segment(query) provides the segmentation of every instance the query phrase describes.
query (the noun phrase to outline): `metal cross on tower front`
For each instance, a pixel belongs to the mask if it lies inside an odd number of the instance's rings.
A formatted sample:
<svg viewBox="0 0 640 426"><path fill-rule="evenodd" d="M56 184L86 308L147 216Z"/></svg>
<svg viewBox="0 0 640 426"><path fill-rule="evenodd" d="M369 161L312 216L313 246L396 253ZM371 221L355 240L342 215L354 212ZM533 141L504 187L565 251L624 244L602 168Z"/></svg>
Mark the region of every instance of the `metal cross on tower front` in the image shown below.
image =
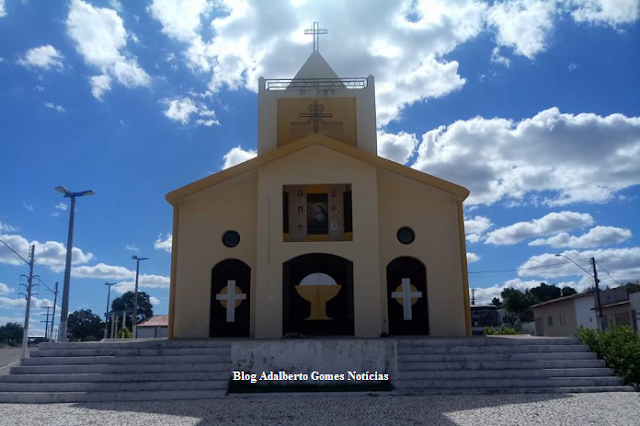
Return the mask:
<svg viewBox="0 0 640 426"><path fill-rule="evenodd" d="M324 105L318 104L318 100L314 100L314 103L308 106L309 113L301 113L299 117L306 118L310 118L306 123L314 122L314 133L318 133L318 124L320 121L324 123L323 118L331 118L333 114L329 113L323 113L324 109Z"/></svg>
<svg viewBox="0 0 640 426"><path fill-rule="evenodd" d="M319 35L328 33L328 29L321 29L320 30L319 25L317 21L313 23L313 28L309 29L305 29L305 34L308 35L310 34L313 35L313 50L314 52L318 52L319 46Z"/></svg>

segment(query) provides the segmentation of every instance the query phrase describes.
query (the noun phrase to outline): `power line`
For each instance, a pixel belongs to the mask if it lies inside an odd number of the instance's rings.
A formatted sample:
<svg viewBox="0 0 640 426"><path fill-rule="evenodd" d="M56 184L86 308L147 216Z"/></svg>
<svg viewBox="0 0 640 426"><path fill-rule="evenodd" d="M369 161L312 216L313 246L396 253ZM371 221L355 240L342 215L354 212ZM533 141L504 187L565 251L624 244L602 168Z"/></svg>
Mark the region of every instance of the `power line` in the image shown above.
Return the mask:
<svg viewBox="0 0 640 426"><path fill-rule="evenodd" d="M597 266L601 269L615 282L620 286L622 286L623 285L610 275L609 272L605 269L596 261Z"/></svg>

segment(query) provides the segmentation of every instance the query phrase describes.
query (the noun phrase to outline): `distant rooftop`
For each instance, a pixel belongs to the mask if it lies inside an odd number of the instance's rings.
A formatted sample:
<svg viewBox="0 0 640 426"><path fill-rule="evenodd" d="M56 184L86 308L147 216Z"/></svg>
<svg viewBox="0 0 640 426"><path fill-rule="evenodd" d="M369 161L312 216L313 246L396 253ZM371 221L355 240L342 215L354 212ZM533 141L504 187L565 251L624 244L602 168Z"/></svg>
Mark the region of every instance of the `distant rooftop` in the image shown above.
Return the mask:
<svg viewBox="0 0 640 426"><path fill-rule="evenodd" d="M565 296L554 299L536 304L530 307L534 308L554 303L582 297L590 296L594 294L596 292L592 291L589 291L591 292L572 294L574 295Z"/></svg>
<svg viewBox="0 0 640 426"><path fill-rule="evenodd" d="M149 319L137 325L137 327L168 327L168 315L155 315Z"/></svg>

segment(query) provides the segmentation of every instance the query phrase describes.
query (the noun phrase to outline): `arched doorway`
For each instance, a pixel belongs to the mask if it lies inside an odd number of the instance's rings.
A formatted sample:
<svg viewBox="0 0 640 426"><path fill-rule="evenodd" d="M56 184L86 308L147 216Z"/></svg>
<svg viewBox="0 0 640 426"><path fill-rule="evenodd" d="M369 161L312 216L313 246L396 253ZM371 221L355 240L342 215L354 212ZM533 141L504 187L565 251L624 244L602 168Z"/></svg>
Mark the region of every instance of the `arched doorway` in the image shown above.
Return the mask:
<svg viewBox="0 0 640 426"><path fill-rule="evenodd" d="M390 262L387 267L387 295L389 326L389 335L429 335L429 320L428 311L426 269L423 263L413 257L399 257Z"/></svg>
<svg viewBox="0 0 640 426"><path fill-rule="evenodd" d="M228 259L218 263L212 270L211 282L210 337L248 337L250 333L250 291L251 269L247 264L240 260L234 259Z"/></svg>
<svg viewBox="0 0 640 426"><path fill-rule="evenodd" d="M283 264L283 334L297 333L309 335L354 335L353 274L353 262L338 256L327 254L315 253L296 257Z"/></svg>

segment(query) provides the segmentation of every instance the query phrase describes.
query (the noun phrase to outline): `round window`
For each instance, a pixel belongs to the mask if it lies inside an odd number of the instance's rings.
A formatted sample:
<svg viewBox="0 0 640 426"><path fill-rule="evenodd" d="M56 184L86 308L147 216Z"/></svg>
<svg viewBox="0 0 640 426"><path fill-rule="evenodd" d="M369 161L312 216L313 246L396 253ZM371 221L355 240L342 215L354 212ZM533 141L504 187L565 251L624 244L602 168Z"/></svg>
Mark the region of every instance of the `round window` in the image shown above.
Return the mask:
<svg viewBox="0 0 640 426"><path fill-rule="evenodd" d="M415 237L415 233L414 232L411 228L407 227L403 227L398 230L397 235L397 239L403 244L410 244L414 241Z"/></svg>
<svg viewBox="0 0 640 426"><path fill-rule="evenodd" d="M238 245L240 241L240 236L238 232L232 230L224 233L223 238L222 236L222 241L225 246L230 248L234 247Z"/></svg>

